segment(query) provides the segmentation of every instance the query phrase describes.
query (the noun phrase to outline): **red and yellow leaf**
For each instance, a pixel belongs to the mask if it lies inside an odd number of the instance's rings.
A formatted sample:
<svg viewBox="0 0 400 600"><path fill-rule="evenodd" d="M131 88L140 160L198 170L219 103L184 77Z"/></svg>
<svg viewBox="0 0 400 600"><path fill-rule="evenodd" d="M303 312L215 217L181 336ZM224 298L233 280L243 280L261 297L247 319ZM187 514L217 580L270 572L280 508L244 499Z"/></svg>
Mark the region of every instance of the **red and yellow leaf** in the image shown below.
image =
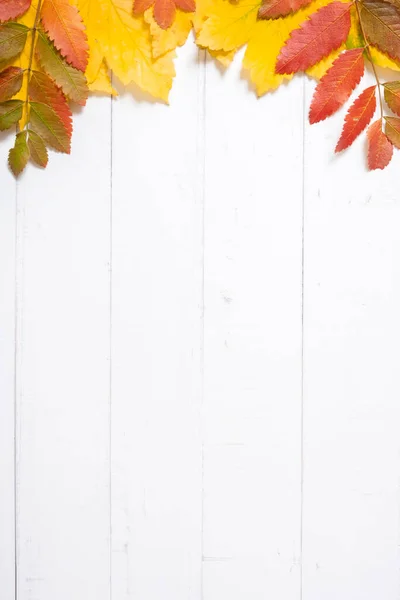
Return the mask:
<svg viewBox="0 0 400 600"><path fill-rule="evenodd" d="M0 21L2 22L7 21L12 19L16 19L23 15L29 8L31 4L31 0L0 0Z"/></svg>
<svg viewBox="0 0 400 600"><path fill-rule="evenodd" d="M299 29L294 30L278 56L276 67L276 74L289 74L305 70L314 65L339 47L345 42L350 30L350 12L351 4L335 1L321 8L302 24Z"/></svg>
<svg viewBox="0 0 400 600"><path fill-rule="evenodd" d="M10 168L14 175L17 176L24 170L30 157L30 154L26 139L27 137L27 132L23 131L16 135L15 144L13 148L9 151L9 155L8 160Z"/></svg>
<svg viewBox="0 0 400 600"><path fill-rule="evenodd" d="M275 19L281 17L283 17L295 12L300 9L310 4L312 0L263 0L262 4L258 12L258 17L261 19Z"/></svg>
<svg viewBox="0 0 400 600"><path fill-rule="evenodd" d="M310 123L315 123L325 119L335 113L349 98L362 77L364 72L364 67L363 48L344 51L334 62L330 68L320 81L315 90L309 113L309 119Z"/></svg>
<svg viewBox="0 0 400 600"><path fill-rule="evenodd" d="M134 0L134 14L141 14L143 13L152 6L154 6L154 18L158 25L163 29L168 29L173 24L176 13L176 7L186 12L194 12L196 8L195 0Z"/></svg>
<svg viewBox="0 0 400 600"><path fill-rule="evenodd" d="M0 101L5 101L10 99L18 93L21 88L23 79L23 69L16 67L9 67L0 73Z"/></svg>
<svg viewBox="0 0 400 600"><path fill-rule="evenodd" d="M370 170L383 169L389 164L393 154L393 146L391 142L382 130L382 119L377 119L369 128L367 132L368 142L368 167Z"/></svg>
<svg viewBox="0 0 400 600"><path fill-rule="evenodd" d="M376 110L376 86L371 86L363 91L350 107L347 113L342 133L336 147L335 152L339 152L349 147L367 126L371 120Z"/></svg>
<svg viewBox="0 0 400 600"><path fill-rule="evenodd" d="M77 69L84 72L88 63L88 52L89 48L84 25L77 8L70 4L69 0L44 0L41 15L42 22L44 27L55 46L68 63Z"/></svg>

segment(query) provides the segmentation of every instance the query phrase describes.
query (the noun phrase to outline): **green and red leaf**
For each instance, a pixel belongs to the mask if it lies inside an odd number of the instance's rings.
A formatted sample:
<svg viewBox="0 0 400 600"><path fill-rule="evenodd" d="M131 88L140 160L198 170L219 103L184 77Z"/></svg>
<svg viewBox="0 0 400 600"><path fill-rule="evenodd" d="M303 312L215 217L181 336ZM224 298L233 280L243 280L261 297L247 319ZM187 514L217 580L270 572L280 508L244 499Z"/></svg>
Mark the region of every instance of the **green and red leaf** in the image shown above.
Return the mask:
<svg viewBox="0 0 400 600"><path fill-rule="evenodd" d="M294 30L279 54L276 65L276 74L290 74L306 70L320 61L342 45L347 39L351 27L350 13L351 3L344 3L335 1L321 8L310 16L299 28Z"/></svg>
<svg viewBox="0 0 400 600"><path fill-rule="evenodd" d="M396 148L400 149L400 119L396 117L385 117L385 132L387 136L390 141Z"/></svg>
<svg viewBox="0 0 400 600"><path fill-rule="evenodd" d="M49 106L42 103L30 102L30 126L33 131L42 138L47 145L61 152L69 154L71 137L70 133L55 111Z"/></svg>
<svg viewBox="0 0 400 600"><path fill-rule="evenodd" d="M23 106L23 102L20 100L8 100L8 101L0 103L0 130L4 130L8 129L14 125L20 120L22 116Z"/></svg>
<svg viewBox="0 0 400 600"><path fill-rule="evenodd" d="M32 101L49 105L56 113L59 117L70 137L72 133L72 113L67 101L63 93L46 74L33 70L29 84L29 96Z"/></svg>
<svg viewBox="0 0 400 600"><path fill-rule="evenodd" d="M18 176L24 169L29 161L30 155L29 149L27 143L27 132L23 131L16 135L15 144L13 148L9 151L9 155L8 160L10 168L15 176Z"/></svg>
<svg viewBox="0 0 400 600"><path fill-rule="evenodd" d="M336 147L335 152L339 152L349 147L368 125L374 115L376 108L376 86L371 86L363 91L350 107L345 118L345 121L342 133Z"/></svg>
<svg viewBox="0 0 400 600"><path fill-rule="evenodd" d="M0 73L0 101L2 102L10 99L18 93L21 88L23 80L23 70L19 68L15 67L9 67Z"/></svg>
<svg viewBox="0 0 400 600"><path fill-rule="evenodd" d="M360 13L363 29L368 42L381 50L394 60L400 60L400 12L398 8L392 4L383 1L369 0L364 0L360 5Z"/></svg>
<svg viewBox="0 0 400 600"><path fill-rule="evenodd" d="M333 114L350 98L351 94L360 81L364 73L364 67L363 48L344 51L334 62L331 67L322 78L316 88L312 101L309 114L309 119L310 123L315 123L325 119Z"/></svg>
<svg viewBox="0 0 400 600"><path fill-rule="evenodd" d="M6 23L0 26L0 68L3 68L15 60L21 53L25 46L29 29L24 25L17 23Z"/></svg>
<svg viewBox="0 0 400 600"><path fill-rule="evenodd" d="M389 82L384 84L384 97L387 104L392 111L396 114L400 116L400 81Z"/></svg>
<svg viewBox="0 0 400 600"><path fill-rule="evenodd" d="M30 157L33 162L44 169L48 165L48 152L44 142L42 138L32 130L28 130L28 145L30 152Z"/></svg>

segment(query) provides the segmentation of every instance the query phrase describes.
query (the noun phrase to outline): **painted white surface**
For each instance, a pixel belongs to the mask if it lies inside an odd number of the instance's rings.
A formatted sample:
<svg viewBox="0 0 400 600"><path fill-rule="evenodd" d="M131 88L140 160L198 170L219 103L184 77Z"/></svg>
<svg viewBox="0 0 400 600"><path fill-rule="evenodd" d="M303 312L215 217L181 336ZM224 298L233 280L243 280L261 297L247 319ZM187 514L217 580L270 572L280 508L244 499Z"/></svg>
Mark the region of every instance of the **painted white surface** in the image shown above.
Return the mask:
<svg viewBox="0 0 400 600"><path fill-rule="evenodd" d="M400 373L400 221L398 156L384 173L366 174L361 141L342 157L332 158L332 149L340 128L340 116L312 129L304 124L313 84L299 80L258 101L240 76L239 61L224 75L190 44L180 51L170 107L146 103L136 93L111 100L92 98L83 114L76 114L72 156L53 155L46 173L30 168L16 185L4 163L10 140L0 139L0 260L0 592L3 600L330 600L398 600L400 589Z"/></svg>

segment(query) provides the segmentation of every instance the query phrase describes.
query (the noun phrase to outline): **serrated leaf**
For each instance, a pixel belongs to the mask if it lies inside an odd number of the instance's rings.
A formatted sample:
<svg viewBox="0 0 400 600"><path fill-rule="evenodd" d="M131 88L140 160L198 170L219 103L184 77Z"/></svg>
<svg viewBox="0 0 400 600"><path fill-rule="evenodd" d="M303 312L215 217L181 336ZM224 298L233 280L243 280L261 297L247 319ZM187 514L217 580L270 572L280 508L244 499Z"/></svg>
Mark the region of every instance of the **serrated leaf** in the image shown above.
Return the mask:
<svg viewBox="0 0 400 600"><path fill-rule="evenodd" d="M364 73L364 67L363 48L344 51L334 62L332 66L322 78L317 86L313 96L309 114L309 119L310 123L316 123L327 118L333 114L350 98L351 94L361 79Z"/></svg>
<svg viewBox="0 0 400 600"><path fill-rule="evenodd" d="M18 93L21 88L23 79L23 70L17 67L9 67L0 73L0 101L5 101L10 99Z"/></svg>
<svg viewBox="0 0 400 600"><path fill-rule="evenodd" d="M29 8L31 4L31 0L0 0L0 21L3 22L8 21L12 19L16 19L23 15Z"/></svg>
<svg viewBox="0 0 400 600"><path fill-rule="evenodd" d="M312 0L263 0L262 4L258 12L258 18L263 19L274 19L286 16L292 13L296 12L300 9L310 4Z"/></svg>
<svg viewBox="0 0 400 600"><path fill-rule="evenodd" d="M393 154L393 146L391 142L382 130L382 119L378 119L369 127L367 132L368 144L368 167L370 170L383 169L389 164Z"/></svg>
<svg viewBox="0 0 400 600"><path fill-rule="evenodd" d="M15 144L13 148L9 151L9 155L8 160L10 168L15 176L18 176L25 168L30 157L30 154L26 139L27 135L27 131L23 131L16 135Z"/></svg>
<svg viewBox="0 0 400 600"><path fill-rule="evenodd" d="M371 86L363 91L350 107L345 118L345 122L341 136L336 147L335 152L339 152L349 147L367 126L371 120L376 110L376 86Z"/></svg>
<svg viewBox="0 0 400 600"><path fill-rule="evenodd" d="M48 161L48 152L44 142L41 137L31 130L28 130L28 145L30 153L30 157L34 163L43 168L47 167Z"/></svg>
<svg viewBox="0 0 400 600"><path fill-rule="evenodd" d="M393 5L386 2L371 0L364 0L360 5L360 14L365 35L369 43L375 46L395 60L400 60L400 11Z"/></svg>
<svg viewBox="0 0 400 600"><path fill-rule="evenodd" d="M186 12L194 12L196 8L195 0L134 0L134 14L138 15L142 14L151 7L154 7L153 12L154 18L159 27L165 30L171 27L175 19L177 8Z"/></svg>
<svg viewBox="0 0 400 600"><path fill-rule="evenodd" d="M278 58L276 66L276 74L289 74L307 70L339 47L345 42L350 30L350 12L351 4L334 1L321 8L302 24L299 29L294 30L289 39L283 47Z"/></svg>
<svg viewBox="0 0 400 600"><path fill-rule="evenodd" d="M72 136L72 112L63 93L48 76L41 72L33 71L31 77L29 84L29 96L32 101L49 105L56 112L63 124L69 136Z"/></svg>
<svg viewBox="0 0 400 600"><path fill-rule="evenodd" d="M396 117L385 117L385 132L388 138L391 142L396 148L400 149L400 119Z"/></svg>
<svg viewBox="0 0 400 600"><path fill-rule="evenodd" d="M84 74L67 63L62 57L53 44L42 31L38 36L36 48L38 60L45 71L63 91L67 97L79 104L84 105L88 96L88 90L86 78Z"/></svg>
<svg viewBox="0 0 400 600"><path fill-rule="evenodd" d="M8 100L8 101L0 103L0 130L4 130L8 129L17 123L20 119L22 115L23 106L23 102L20 100Z"/></svg>
<svg viewBox="0 0 400 600"><path fill-rule="evenodd" d="M44 0L41 13L41 18L44 28L47 32L50 39L68 63L77 69L84 72L88 63L88 52L89 48L85 29L77 7L70 4L69 0Z"/></svg>
<svg viewBox="0 0 400 600"><path fill-rule="evenodd" d="M396 114L400 116L400 81L389 82L384 84L384 97L387 104L392 111Z"/></svg>
<svg viewBox="0 0 400 600"><path fill-rule="evenodd" d="M29 30L24 25L17 23L6 23L0 26L0 68L3 68L15 60L20 55L24 48Z"/></svg>
<svg viewBox="0 0 400 600"><path fill-rule="evenodd" d="M41 137L46 144L61 152L69 154L70 152L70 134L61 120L53 108L43 103L31 102L30 105L30 128Z"/></svg>

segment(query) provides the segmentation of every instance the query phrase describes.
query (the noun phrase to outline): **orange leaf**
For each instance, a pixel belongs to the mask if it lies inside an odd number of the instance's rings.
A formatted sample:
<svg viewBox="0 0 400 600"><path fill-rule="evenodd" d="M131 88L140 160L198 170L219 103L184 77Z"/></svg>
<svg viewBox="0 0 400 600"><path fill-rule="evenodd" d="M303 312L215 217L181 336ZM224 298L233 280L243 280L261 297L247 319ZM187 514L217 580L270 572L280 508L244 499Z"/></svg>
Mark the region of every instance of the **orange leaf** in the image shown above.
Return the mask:
<svg viewBox="0 0 400 600"><path fill-rule="evenodd" d="M305 71L320 61L342 45L347 39L351 27L350 12L351 4L335 1L321 8L310 16L299 28L294 30L281 51L276 64L276 74L290 74L300 71Z"/></svg>
<svg viewBox="0 0 400 600"><path fill-rule="evenodd" d="M342 133L335 150L335 152L339 152L349 147L360 134L367 126L371 120L376 110L376 86L371 86L363 91L350 107L347 113Z"/></svg>
<svg viewBox="0 0 400 600"><path fill-rule="evenodd" d="M0 0L0 21L2 22L17 18L23 15L29 8L31 4L31 0Z"/></svg>
<svg viewBox="0 0 400 600"><path fill-rule="evenodd" d="M45 29L56 47L69 63L71 65L77 69L84 72L88 63L88 52L89 48L84 25L76 7L70 4L68 0L45 0L43 4L41 16L42 22Z"/></svg>
<svg viewBox="0 0 400 600"><path fill-rule="evenodd" d="M52 108L59 117L63 124L70 138L72 134L72 112L63 93L46 74L37 71L33 71L29 84L29 96L32 101L47 104Z"/></svg>
<svg viewBox="0 0 400 600"><path fill-rule="evenodd" d="M393 145L382 130L382 119L377 119L369 128L367 133L368 141L368 167L370 170L383 169L389 164L393 154Z"/></svg>
<svg viewBox="0 0 400 600"><path fill-rule="evenodd" d="M311 3L312 0L264 0L259 10L258 15L259 19L273 19L281 17L297 11L301 8L303 8Z"/></svg>
<svg viewBox="0 0 400 600"><path fill-rule="evenodd" d="M193 12L196 8L195 0L135 0L134 5L134 14L143 14L149 7L154 6L154 18L158 25L163 29L168 29L174 22L176 11L176 7L186 12Z"/></svg>

